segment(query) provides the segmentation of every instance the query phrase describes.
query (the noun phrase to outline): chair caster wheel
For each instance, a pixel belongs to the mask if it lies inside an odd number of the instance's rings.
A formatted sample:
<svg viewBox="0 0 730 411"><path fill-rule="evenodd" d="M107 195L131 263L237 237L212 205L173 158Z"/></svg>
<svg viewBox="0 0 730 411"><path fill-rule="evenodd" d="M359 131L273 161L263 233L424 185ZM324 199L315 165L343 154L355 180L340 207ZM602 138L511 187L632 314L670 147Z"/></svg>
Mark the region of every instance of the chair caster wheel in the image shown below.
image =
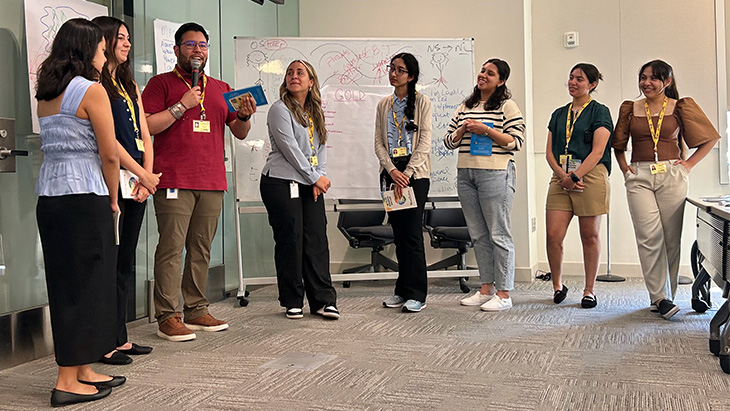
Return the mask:
<svg viewBox="0 0 730 411"><path fill-rule="evenodd" d="M729 374L730 374L730 355L726 354L720 354L719 357L720 365L724 373Z"/></svg>
<svg viewBox="0 0 730 411"><path fill-rule="evenodd" d="M691 305L693 310L699 313L703 313L707 311L710 307L704 300L698 299L692 299L691 301Z"/></svg>
<svg viewBox="0 0 730 411"><path fill-rule="evenodd" d="M350 288L351 284L351 282L349 281L344 281L343 284L343 288Z"/></svg>
<svg viewBox="0 0 730 411"><path fill-rule="evenodd" d="M239 304L241 307L245 307L248 306L249 302L247 298L243 297L245 298L239 298Z"/></svg>
<svg viewBox="0 0 730 411"><path fill-rule="evenodd" d="M721 342L720 340L716 340L710 339L709 342L709 349L712 354L716 356L718 356L720 352L721 346Z"/></svg>
<svg viewBox="0 0 730 411"><path fill-rule="evenodd" d="M470 287L469 287L465 284L460 284L460 289L462 292L463 293L469 293L470 291Z"/></svg>

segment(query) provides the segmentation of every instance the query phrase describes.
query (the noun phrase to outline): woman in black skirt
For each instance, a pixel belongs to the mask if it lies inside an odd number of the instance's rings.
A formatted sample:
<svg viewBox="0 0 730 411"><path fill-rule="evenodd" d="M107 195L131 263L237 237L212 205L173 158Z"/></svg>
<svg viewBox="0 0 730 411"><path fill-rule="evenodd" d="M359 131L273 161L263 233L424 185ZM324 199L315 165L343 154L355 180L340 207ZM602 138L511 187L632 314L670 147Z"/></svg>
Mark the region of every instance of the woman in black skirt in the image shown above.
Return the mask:
<svg viewBox="0 0 730 411"><path fill-rule="evenodd" d="M88 365L115 348L116 330L116 297L115 286L116 248L114 236L113 212L118 212L117 195L119 160L109 99L104 88L97 82L105 61L104 52L106 43L99 27L85 19L72 19L62 25L54 40L51 53L39 68L36 94L40 127L41 146L44 156L36 188L38 194L37 219L44 256L46 279L58 376L51 398L51 405L58 406L101 399L110 394L111 388L125 382L125 377L112 377L94 372Z"/></svg>

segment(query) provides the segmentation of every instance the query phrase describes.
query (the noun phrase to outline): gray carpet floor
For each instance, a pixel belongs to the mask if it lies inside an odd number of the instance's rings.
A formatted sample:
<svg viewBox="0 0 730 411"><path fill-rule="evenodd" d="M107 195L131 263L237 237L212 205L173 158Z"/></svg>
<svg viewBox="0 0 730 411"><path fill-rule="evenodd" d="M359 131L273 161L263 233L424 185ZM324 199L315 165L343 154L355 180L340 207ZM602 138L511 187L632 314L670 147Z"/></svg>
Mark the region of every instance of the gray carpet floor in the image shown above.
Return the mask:
<svg viewBox="0 0 730 411"><path fill-rule="evenodd" d="M199 332L196 341L172 343L155 337L156 325L141 320L130 326L130 340L155 347L151 355L135 357L134 363L126 366L93 365L97 371L127 376L129 381L103 400L65 409L114 410L578 410L730 410L730 376L721 371L717 358L708 353L708 324L721 300L720 289L713 289L714 308L701 315L690 310L690 286L680 286L678 302L682 310L669 322L648 310L648 296L641 280L633 279L623 283L598 283L598 307L589 311L579 307L583 279L575 277L565 281L571 291L563 304L553 305L551 284L542 281L517 285L513 295L514 308L506 312L487 313L457 304L462 295L454 279L431 280L427 308L419 314L405 314L379 305L392 291L394 281L354 282L348 290L337 284L342 319L333 322L308 314L301 320L287 320L277 301L275 285L251 290L250 305L242 309L234 297L211 306L211 313L230 322L230 329L216 333ZM0 410L47 409L56 371L53 357L47 357L0 372Z"/></svg>

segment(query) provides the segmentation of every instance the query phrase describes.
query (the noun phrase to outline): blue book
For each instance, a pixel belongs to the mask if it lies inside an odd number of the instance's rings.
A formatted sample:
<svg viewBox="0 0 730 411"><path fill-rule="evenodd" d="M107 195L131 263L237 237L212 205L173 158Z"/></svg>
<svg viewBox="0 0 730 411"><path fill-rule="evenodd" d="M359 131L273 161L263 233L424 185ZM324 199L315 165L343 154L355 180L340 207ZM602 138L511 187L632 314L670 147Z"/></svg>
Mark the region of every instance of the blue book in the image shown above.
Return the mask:
<svg viewBox="0 0 730 411"><path fill-rule="evenodd" d="M268 104L267 100L261 85L258 85L224 93L223 96L230 112L237 111L241 108L241 100L247 95L251 95L254 99L257 106L262 106Z"/></svg>
<svg viewBox="0 0 730 411"><path fill-rule="evenodd" d="M492 156L492 150L493 140L486 135L482 135L471 133L470 154L475 155ZM493 123L489 122L484 122L482 123L490 127L493 127Z"/></svg>

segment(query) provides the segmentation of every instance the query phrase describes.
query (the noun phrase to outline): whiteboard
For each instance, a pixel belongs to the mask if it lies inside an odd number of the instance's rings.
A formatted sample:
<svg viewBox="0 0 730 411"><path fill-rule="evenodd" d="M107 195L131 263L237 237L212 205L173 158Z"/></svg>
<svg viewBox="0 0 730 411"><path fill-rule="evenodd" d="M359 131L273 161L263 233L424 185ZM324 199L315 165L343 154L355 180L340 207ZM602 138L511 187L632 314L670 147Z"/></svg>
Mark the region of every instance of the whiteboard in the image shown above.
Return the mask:
<svg viewBox="0 0 730 411"><path fill-rule="evenodd" d="M374 137L376 106L380 98L393 94L393 87L389 85L387 66L392 56L401 52L409 52L418 59L421 72L417 89L431 98L433 113L430 196L456 195L456 151L447 150L443 144L443 138L449 121L460 104L472 91L475 83L474 72L473 39L370 39L348 38L273 38L235 37L235 89L261 84L270 104L260 107L252 119L252 129L244 141L235 140L235 157L236 197L238 201L260 201L259 180L270 146L266 122L269 106L279 98L279 88L283 81L287 65L294 59L306 60L313 65L319 78L328 133L327 176L332 182L327 198L379 198L378 161L374 153Z"/></svg>
<svg viewBox="0 0 730 411"><path fill-rule="evenodd" d="M69 19L80 18L92 19L98 16L108 16L108 7L82 0L25 0L25 15L26 41L29 75L30 101L31 105L32 123L33 132L37 134L40 130L37 113L37 101L34 97L36 93L37 72L41 64L50 53L53 41L60 26Z"/></svg>

